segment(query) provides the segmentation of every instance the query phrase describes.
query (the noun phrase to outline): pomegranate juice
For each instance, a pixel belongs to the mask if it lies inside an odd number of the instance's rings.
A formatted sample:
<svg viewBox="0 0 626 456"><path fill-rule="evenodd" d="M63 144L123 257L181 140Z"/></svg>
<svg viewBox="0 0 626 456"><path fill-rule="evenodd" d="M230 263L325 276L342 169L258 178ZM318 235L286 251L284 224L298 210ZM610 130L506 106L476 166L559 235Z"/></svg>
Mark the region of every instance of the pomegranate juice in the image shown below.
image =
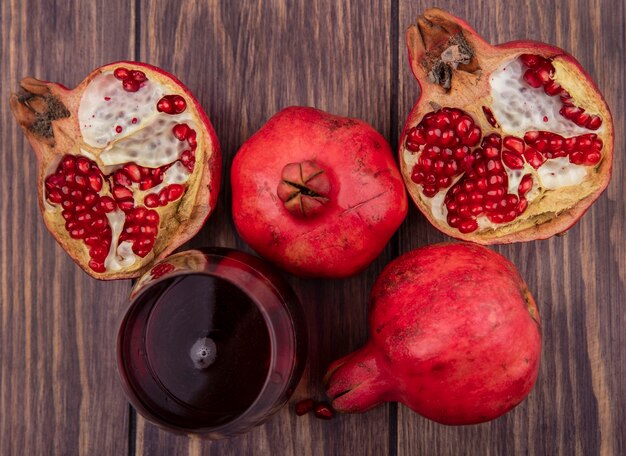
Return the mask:
<svg viewBox="0 0 626 456"><path fill-rule="evenodd" d="M286 401L301 375L303 351L302 320L292 301L296 297L278 278L259 275L259 264L251 265L239 260L257 259L240 252L219 250L224 256L201 253L209 260L191 268L178 269L141 285L122 324L118 344L119 370L128 396L140 413L157 424L176 431L208 433L210 437L219 438L243 431L261 421Z"/></svg>

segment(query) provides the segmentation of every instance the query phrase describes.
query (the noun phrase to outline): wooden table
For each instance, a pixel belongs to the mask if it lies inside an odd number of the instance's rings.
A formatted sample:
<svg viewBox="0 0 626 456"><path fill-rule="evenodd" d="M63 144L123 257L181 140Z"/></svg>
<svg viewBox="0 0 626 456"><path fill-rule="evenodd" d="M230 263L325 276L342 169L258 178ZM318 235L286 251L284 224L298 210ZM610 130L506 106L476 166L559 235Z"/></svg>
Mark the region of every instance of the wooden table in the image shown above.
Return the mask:
<svg viewBox="0 0 626 456"><path fill-rule="evenodd" d="M311 105L338 114L354 116L372 123L396 148L399 132L419 92L406 59L404 31L428 5L422 1L230 1L160 2L111 0L94 2L59 2L35 0L3 0L0 5L1 42L0 182L0 454L81 454L352 455L547 454L626 455L626 250L624 193L625 23L624 2L611 0L521 1L506 7L497 0L437 3L465 19L494 43L530 37L569 49L596 80L614 113L616 136L613 181L603 196L567 235L543 241L494 248L517 264L539 303L543 322L544 345L539 380L530 397L512 412L493 422L471 427L444 427L423 419L402 405L388 404L362 415L344 416L329 422L297 416L286 406L266 424L230 441L210 442L169 434L144 421L127 403L117 380L114 345L116 332L132 282L97 282L78 269L44 228L37 206L35 157L9 112L8 95L26 74L74 86L96 66L121 59L142 60L161 66L179 76L198 96L214 125L224 151L223 189L217 211L188 246L220 245L247 248L235 233L230 213L229 166L238 147L276 111L290 105ZM311 336L308 367L290 405L305 396L322 397L321 376L330 361L358 347L367 339L366 308L369 289L382 267L401 252L446 239L412 207L408 218L379 259L360 275L348 280L325 281L289 279L305 304Z"/></svg>

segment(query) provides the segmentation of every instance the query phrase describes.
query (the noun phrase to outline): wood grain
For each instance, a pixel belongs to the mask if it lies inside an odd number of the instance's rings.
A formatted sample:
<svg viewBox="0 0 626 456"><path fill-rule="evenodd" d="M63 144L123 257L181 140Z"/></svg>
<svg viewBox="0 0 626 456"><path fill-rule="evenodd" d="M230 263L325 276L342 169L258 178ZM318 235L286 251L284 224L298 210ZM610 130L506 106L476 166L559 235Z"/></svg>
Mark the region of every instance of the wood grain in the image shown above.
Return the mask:
<svg viewBox="0 0 626 456"><path fill-rule="evenodd" d="M523 1L513 5L489 1L466 2L442 1L437 5L463 18L489 41L497 43L526 38L549 42L565 49L577 57L598 84L613 111L616 133L614 174L612 182L605 194L565 236L526 244L494 247L517 265L539 304L543 329L543 353L538 382L528 399L507 415L490 423L469 427L446 427L433 424L401 406L398 415L398 454L494 454L624 455L626 407L624 328L626 237L622 224L625 219L623 174L624 164L624 72L612 70L623 66L621 52L624 47L624 5L608 1L585 2ZM400 251L406 251L424 244L445 240L445 236L434 232L425 219L413 211L401 230ZM400 81L399 92L401 117L406 118L419 93L404 51L404 35L400 32ZM418 14L431 5L426 2L400 2L401 31L416 20Z"/></svg>
<svg viewBox="0 0 626 456"><path fill-rule="evenodd" d="M114 339L131 282L95 282L77 268L47 232L38 213L34 156L9 112L8 96L22 76L30 75L73 85L97 66L119 59L139 59L161 66L179 76L198 97L214 124L224 152L223 185L217 210L188 246L222 245L248 249L237 236L230 215L230 163L239 146L278 110L290 105L306 105L367 120L396 147L398 134L419 92L407 62L403 32L429 4L423 1L227 1L124 1L71 2L3 0L0 4L0 75L0 137L3 143L0 171L0 454L65 454L366 455L547 454L626 455L626 263L624 130L626 106L623 56L626 49L625 4L611 0L523 0L510 5L495 0L439 1L437 5L461 16L492 42L531 38L559 45L574 54L597 82L614 114L616 137L613 181L603 196L565 237L495 248L517 264L541 307L544 347L538 384L530 397L512 412L490 423L468 427L447 427L428 422L401 405L385 405L361 415L342 416L330 422L296 416L287 406L264 425L231 440L213 442L166 433L130 412L116 377ZM329 362L359 347L367 338L367 300L371 284L384 265L399 254L426 244L447 240L412 207L406 222L378 260L363 273L349 280L322 281L288 278L303 301L311 334L308 367L290 405L306 396L322 397L321 378Z"/></svg>
<svg viewBox="0 0 626 456"><path fill-rule="evenodd" d="M105 63L133 53L133 12L122 0L96 5L13 0L0 2L2 87L0 95L0 130L3 143L0 170L0 274L2 282L0 313L0 454L94 454L106 448L109 454L127 453L127 423L128 407L115 375L114 346L116 327L129 290L129 283L100 283L90 278L77 267L48 233L40 216L37 203L37 167L35 156L10 112L8 100L10 92L18 89L18 80L29 75L74 86L94 68Z"/></svg>

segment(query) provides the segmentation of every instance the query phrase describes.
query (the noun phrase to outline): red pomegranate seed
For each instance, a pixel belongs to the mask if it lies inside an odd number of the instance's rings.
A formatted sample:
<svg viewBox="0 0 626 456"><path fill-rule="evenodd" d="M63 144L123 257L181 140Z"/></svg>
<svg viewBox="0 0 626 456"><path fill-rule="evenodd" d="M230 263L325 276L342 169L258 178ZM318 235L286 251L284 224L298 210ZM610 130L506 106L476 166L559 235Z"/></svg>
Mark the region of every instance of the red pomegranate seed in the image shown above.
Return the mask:
<svg viewBox="0 0 626 456"><path fill-rule="evenodd" d="M299 402L295 405L295 411L296 415L300 416L304 415L308 413L312 410L314 405L314 401L311 399L306 399Z"/></svg>
<svg viewBox="0 0 626 456"><path fill-rule="evenodd" d="M494 127L494 128L498 128L499 126L494 116L492 110L485 106L482 106L482 109L485 116L490 125Z"/></svg>
<svg viewBox="0 0 626 456"><path fill-rule="evenodd" d="M132 199L133 195L132 191L127 188L122 186L117 185L113 187L112 192L116 200L128 199L128 198Z"/></svg>
<svg viewBox="0 0 626 456"><path fill-rule="evenodd" d="M182 124L178 124L173 127L172 131L175 137L180 141L184 141L187 137L187 135L189 131L189 126L183 123Z"/></svg>
<svg viewBox="0 0 626 456"><path fill-rule="evenodd" d="M197 146L196 131L192 129L190 129L187 135L187 139L188 143L192 149L196 147Z"/></svg>
<svg viewBox="0 0 626 456"><path fill-rule="evenodd" d="M526 210L528 206L528 202L527 199L522 197L520 199L516 209L518 215L521 215Z"/></svg>
<svg viewBox="0 0 626 456"><path fill-rule="evenodd" d="M139 83L144 82L148 79L147 78L144 72L137 70L132 70L130 73L130 77L135 81Z"/></svg>
<svg viewBox="0 0 626 456"><path fill-rule="evenodd" d="M586 165L593 165L597 164L600 160L601 156L599 152L592 151L587 154L582 162Z"/></svg>
<svg viewBox="0 0 626 456"><path fill-rule="evenodd" d="M520 54L520 59L524 65L530 68L534 68L538 65L540 61L540 57L535 55L529 54Z"/></svg>
<svg viewBox="0 0 626 456"><path fill-rule="evenodd" d="M155 210L151 210L146 214L145 221L149 223L157 225L159 221L159 217L158 212L154 211Z"/></svg>
<svg viewBox="0 0 626 456"><path fill-rule="evenodd" d="M330 406L331 405L329 405L325 403L317 403L314 407L314 413L316 417L320 419L329 420L333 418L334 416L334 412Z"/></svg>
<svg viewBox="0 0 626 456"><path fill-rule="evenodd" d="M157 195L155 194L150 194L146 196L144 200L144 204L145 206L150 208L154 208L159 206L159 200Z"/></svg>
<svg viewBox="0 0 626 456"><path fill-rule="evenodd" d="M506 136L502 141L503 147L520 155L523 154L524 148L524 143L522 139L516 137L510 136Z"/></svg>
<svg viewBox="0 0 626 456"><path fill-rule="evenodd" d="M171 100L167 97L169 96L165 96L158 101L157 105L157 109L159 112L163 112L169 114L173 114L173 106Z"/></svg>
<svg viewBox="0 0 626 456"><path fill-rule="evenodd" d="M87 174L90 170L91 166L90 160L84 157L79 157L76 161L76 165L79 172L83 174Z"/></svg>
<svg viewBox="0 0 626 456"><path fill-rule="evenodd" d="M602 123L602 119L599 116L595 115L591 115L589 119L585 125L585 127L591 130L596 130L600 127Z"/></svg>
<svg viewBox="0 0 626 456"><path fill-rule="evenodd" d="M535 149L531 147L527 147L524 153L524 156L526 160L534 169L538 169L546 160L546 159L540 152Z"/></svg>
<svg viewBox="0 0 626 456"><path fill-rule="evenodd" d="M187 105L185 100L182 96L178 95L174 95L173 98L173 102L176 113L181 113L185 111Z"/></svg>
<svg viewBox="0 0 626 456"><path fill-rule="evenodd" d="M100 206L104 212L108 213L114 210L116 206L115 202L111 197L107 196L103 196L100 200Z"/></svg>
<svg viewBox="0 0 626 456"><path fill-rule="evenodd" d="M140 83L133 79L127 78L122 83L123 89L128 92L136 92L138 91L140 87Z"/></svg>
<svg viewBox="0 0 626 456"><path fill-rule="evenodd" d="M520 197L521 197L527 194L533 186L533 178L531 174L527 174L522 177L522 178L518 187L518 193Z"/></svg>
<svg viewBox="0 0 626 456"><path fill-rule="evenodd" d="M127 212L133 209L134 205L134 203L133 199L126 199L124 200L118 200L117 205L118 203L118 207L124 212Z"/></svg>
<svg viewBox="0 0 626 456"><path fill-rule="evenodd" d="M96 245L96 246L91 247L91 248L89 252L90 257L94 259L104 261L106 258L108 254L108 249L103 246Z"/></svg>
<svg viewBox="0 0 626 456"><path fill-rule="evenodd" d="M90 173L88 177L89 185L92 190L96 192L99 192L102 188L102 180L101 178L98 174L94 173Z"/></svg>
<svg viewBox="0 0 626 456"><path fill-rule="evenodd" d="M115 78L122 81L128 78L130 73L129 74L129 70L123 67L118 67L120 68L115 69L113 73Z"/></svg>
<svg viewBox="0 0 626 456"><path fill-rule="evenodd" d="M183 195L184 191L184 186L179 184L172 184L167 187L167 198L170 202L174 201L178 199Z"/></svg>
<svg viewBox="0 0 626 456"><path fill-rule="evenodd" d="M560 94L562 90L562 88L559 84L552 80L549 81L549 82L544 85L544 91L547 95L552 96L554 96Z"/></svg>
<svg viewBox="0 0 626 456"><path fill-rule="evenodd" d="M70 155L65 155L60 164L64 171L71 171L75 169L76 160L74 156Z"/></svg>
<svg viewBox="0 0 626 456"><path fill-rule="evenodd" d="M140 167L134 163L128 163L123 166L123 169L127 176L134 182L140 182L141 178L141 176Z"/></svg>
<svg viewBox="0 0 626 456"><path fill-rule="evenodd" d="M524 160L520 156L508 151L504 151L502 154L502 161L508 168L513 169L522 169L524 164Z"/></svg>
<svg viewBox="0 0 626 456"><path fill-rule="evenodd" d="M99 262L95 260L90 260L88 264L90 268L96 272L101 273L107 272L106 271L106 269L103 263Z"/></svg>
<svg viewBox="0 0 626 456"><path fill-rule="evenodd" d="M468 219L461 221L458 227L459 231L464 234L469 233L475 231L478 227L478 225L475 219Z"/></svg>
<svg viewBox="0 0 626 456"><path fill-rule="evenodd" d="M168 201L168 199L167 188L165 188L161 190L158 195L158 202L160 206L164 206L167 205Z"/></svg>
<svg viewBox="0 0 626 456"><path fill-rule="evenodd" d="M53 189L48 192L47 197L50 202L58 204L62 202L62 196L61 192L57 189Z"/></svg>
<svg viewBox="0 0 626 456"><path fill-rule="evenodd" d="M529 69L524 73L523 77L526 82L532 87L534 88L538 88L542 86L542 82L538 75L537 74L533 69Z"/></svg>

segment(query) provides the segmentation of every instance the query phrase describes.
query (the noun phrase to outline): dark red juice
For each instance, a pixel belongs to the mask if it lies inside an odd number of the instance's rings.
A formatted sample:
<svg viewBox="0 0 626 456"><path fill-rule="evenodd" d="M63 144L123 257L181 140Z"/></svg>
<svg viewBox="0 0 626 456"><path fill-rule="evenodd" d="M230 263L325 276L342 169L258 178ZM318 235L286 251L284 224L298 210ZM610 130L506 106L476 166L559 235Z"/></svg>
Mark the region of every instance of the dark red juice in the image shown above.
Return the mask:
<svg viewBox="0 0 626 456"><path fill-rule="evenodd" d="M249 272L240 262L229 259L227 263L209 263L201 273L195 272L162 277L143 289L135 298L120 330L118 350L120 371L127 394L140 413L158 424L174 430L209 433L217 429L215 437L230 435L229 422L244 421L233 433L239 432L273 411L285 401L298 380L302 369L302 340L297 341L300 322L294 322L292 303L284 303L284 296L290 294L264 277ZM277 347L278 338L284 343Z"/></svg>

